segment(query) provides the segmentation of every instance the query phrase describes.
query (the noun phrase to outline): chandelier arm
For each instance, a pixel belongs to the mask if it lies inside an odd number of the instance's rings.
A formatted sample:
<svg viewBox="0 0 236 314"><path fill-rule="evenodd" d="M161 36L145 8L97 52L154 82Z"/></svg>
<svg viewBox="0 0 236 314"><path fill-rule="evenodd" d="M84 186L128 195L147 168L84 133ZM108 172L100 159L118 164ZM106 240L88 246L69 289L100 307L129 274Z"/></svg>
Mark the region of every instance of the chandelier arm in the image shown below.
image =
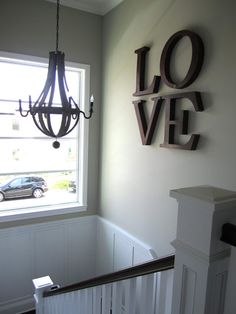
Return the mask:
<svg viewBox="0 0 236 314"><path fill-rule="evenodd" d="M69 92L69 88L67 82L65 74L65 56L63 53L63 57L61 61L61 66L63 70L63 83L67 91L68 92Z"/></svg>
<svg viewBox="0 0 236 314"><path fill-rule="evenodd" d="M42 126L38 124L38 120L37 122L35 115L32 115L33 120L36 126L41 132L47 136L51 137L55 137L56 136L52 136L46 128L44 122L43 123L44 128L42 128Z"/></svg>
<svg viewBox="0 0 236 314"><path fill-rule="evenodd" d="M43 133L48 136L52 136L51 135L47 129L44 122L42 115L41 109L46 106L45 105L43 101L42 103L42 99L40 100L39 100L40 98L43 94L47 95L43 90L41 93L41 94L37 101L35 103L33 107L31 105L31 98L29 95L29 100L30 112L32 116L34 122L37 128ZM38 122L36 117L38 117L39 121ZM46 96L43 97L46 98Z"/></svg>
<svg viewBox="0 0 236 314"><path fill-rule="evenodd" d="M64 85L66 88L67 92L69 92L69 89L66 78L65 73L64 72L63 82L64 80Z"/></svg>
<svg viewBox="0 0 236 314"><path fill-rule="evenodd" d="M83 115L85 119L90 119L93 113L93 102L90 103L90 107L89 114L87 117L84 111L80 110L77 104L71 96L70 99L70 100L74 102L73 103L78 110L80 112L78 113Z"/></svg>
<svg viewBox="0 0 236 314"><path fill-rule="evenodd" d="M56 63L55 52L50 52L49 55L49 60L48 71L46 81L43 89L40 95L32 108L36 107L40 104L44 104L52 84L55 80Z"/></svg>
<svg viewBox="0 0 236 314"><path fill-rule="evenodd" d="M48 107L52 107L53 100L54 96L55 88L56 75L57 63L57 56L55 53L53 56L53 66L51 70L50 76L48 82L48 88L46 97L47 97L49 93L51 93L50 94L48 102Z"/></svg>
<svg viewBox="0 0 236 314"><path fill-rule="evenodd" d="M86 112L80 111L80 112L84 117L86 119L90 119L92 115L93 112L90 108L90 112L88 116L84 113Z"/></svg>
<svg viewBox="0 0 236 314"><path fill-rule="evenodd" d="M66 78L65 73L65 54L62 52L60 52L61 56L60 54L60 59L59 63L60 65L60 69L63 71L61 72L63 84L64 88L64 91L66 88L67 92L69 92L69 88L68 87Z"/></svg>
<svg viewBox="0 0 236 314"><path fill-rule="evenodd" d="M50 115L47 111L46 114L43 110L43 108L46 108L45 105L40 103L37 108L37 114L33 115L34 121L35 123L42 132L48 136L52 137L56 137L56 136L52 128L50 119ZM38 121L37 119L38 117ZM46 125L47 123L47 127Z"/></svg>
<svg viewBox="0 0 236 314"><path fill-rule="evenodd" d="M50 136L56 138L58 137L54 132L52 127L50 114L46 114L47 127L48 127L47 131L49 131Z"/></svg>
<svg viewBox="0 0 236 314"><path fill-rule="evenodd" d="M58 73L58 80L60 95L63 110L62 117L61 126L58 133L58 137L60 137L65 136L68 131L70 127L71 119L71 103L67 101L67 96L65 90L64 80L65 72L64 55L65 54L60 52L58 55L58 65L57 63L58 69L57 67Z"/></svg>
<svg viewBox="0 0 236 314"><path fill-rule="evenodd" d="M57 54L54 53L52 59L53 57L53 68L51 74L50 72L51 78L53 80L49 81L50 89L47 91L51 93L50 94L47 106L49 107L47 108L52 108L53 101L55 89L55 82L57 63ZM40 120L40 124L42 124L42 120L45 126L44 120L46 120L47 124L47 129L51 135L52 137L56 137L56 136L52 127L51 120L51 116L50 112L48 112L43 115L42 114L39 116ZM41 104L41 107L45 106L43 105L45 104Z"/></svg>
<svg viewBox="0 0 236 314"><path fill-rule="evenodd" d="M50 117L50 114L46 113L44 113L40 110L43 108L42 104L38 104L40 105L37 108L37 115L35 114L32 115L34 122L39 129L45 134L48 136L52 137L56 137L56 136L51 126L51 121L47 118ZM48 128L47 128L44 120L46 119L47 123ZM37 118L38 116L38 122L37 120L36 116ZM46 114L46 118L45 117Z"/></svg>
<svg viewBox="0 0 236 314"><path fill-rule="evenodd" d="M55 85L56 60L56 57L55 52L50 52L49 59L49 64L47 78L42 92L32 108L32 114L34 122L39 129L40 130L46 135L52 137L56 137L51 125L50 116L48 113L42 113L42 108L45 107L45 101L51 89L51 94L49 100L49 104L47 105L51 106L50 101L52 103L54 93ZM44 119L46 119L48 127L47 129L45 122ZM36 115L37 114L38 119L37 121Z"/></svg>
<svg viewBox="0 0 236 314"><path fill-rule="evenodd" d="M64 137L67 133L67 132L71 130L69 130L70 124L71 123L67 121L70 121L70 114L68 114L65 112L63 112L62 115L62 120L60 128L57 134L57 137Z"/></svg>
<svg viewBox="0 0 236 314"><path fill-rule="evenodd" d="M70 109L71 106L67 99L67 96L65 90L64 82L65 70L64 57L64 53L60 52L58 52L58 64L57 62L58 70L58 80L60 95L63 107L64 105L66 109Z"/></svg>
<svg viewBox="0 0 236 314"><path fill-rule="evenodd" d="M47 113L43 113L41 109L44 107L41 105L40 105L38 113L38 119L39 121L36 120L36 116L33 118L35 118L34 120L41 130L43 130L43 133L51 137L56 137L56 135L54 133L52 127L50 130L49 125L51 125L51 121L48 121L48 115ZM47 128L44 120L46 119L47 123L48 128ZM45 117L46 114L46 118Z"/></svg>
<svg viewBox="0 0 236 314"><path fill-rule="evenodd" d="M79 115L81 113L81 111L78 105L73 98L74 97L70 97L69 99L71 104L72 101L73 103L73 104L78 112Z"/></svg>
<svg viewBox="0 0 236 314"><path fill-rule="evenodd" d="M24 110L26 113L24 115L22 107L22 102L20 98L19 100L19 111L21 116L23 117L27 117L30 111L30 109L28 110Z"/></svg>
<svg viewBox="0 0 236 314"><path fill-rule="evenodd" d="M79 121L79 114L76 118L76 120L73 126L67 131L65 135L67 135L74 130L74 129L77 125Z"/></svg>

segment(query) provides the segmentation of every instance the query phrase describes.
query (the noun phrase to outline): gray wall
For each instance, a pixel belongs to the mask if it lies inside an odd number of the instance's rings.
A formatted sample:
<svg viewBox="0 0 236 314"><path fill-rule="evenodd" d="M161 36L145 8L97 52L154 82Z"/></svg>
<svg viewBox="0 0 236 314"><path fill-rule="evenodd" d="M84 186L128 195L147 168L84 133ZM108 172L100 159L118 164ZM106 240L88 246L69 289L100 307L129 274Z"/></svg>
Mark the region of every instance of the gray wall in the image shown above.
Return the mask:
<svg viewBox="0 0 236 314"><path fill-rule="evenodd" d="M206 184L236 191L236 171L235 162L236 146L235 135L236 131L235 78L236 62L235 64L236 47L235 38L236 24L235 20L236 2L232 0L223 1L219 0L126 0L114 10L105 16L103 26L103 81L102 138L101 175L101 199L99 212L102 216L123 228L155 249L158 255L169 253L173 248L168 244L175 238L176 226L177 203L169 197L169 190L177 188ZM202 137L197 151L188 151L160 148L164 134L164 111L161 114L158 128L151 146L142 146L138 126L132 101L138 99L132 96L135 90L136 62L135 50L145 45L151 47L148 60L148 82L150 82L154 74L160 75L159 65L161 52L166 42L172 34L183 29L187 29L197 32L204 41L205 55L203 67L197 79L186 91L200 91L202 95L205 111L192 114L191 132L200 133ZM186 40L180 46L173 66L178 76L183 77L190 60L190 44ZM169 94L181 91L168 88L161 83L160 94Z"/></svg>
<svg viewBox="0 0 236 314"><path fill-rule="evenodd" d="M97 188L99 145L98 141L101 81L101 30L103 20L103 94L102 121L100 183L100 199L99 214L117 224L150 245L161 255L173 250L169 244L175 238L177 205L169 196L169 190L185 186L209 184L229 189L236 190L234 158L235 151L234 142L235 125L234 121L235 111L233 82L235 65L234 58L236 48L234 38L236 24L234 20L236 5L233 0L227 0L227 6L219 0L178 0L174 1L134 0L125 0L122 4L108 14L104 18L65 7L61 8L60 49L64 51L68 61L91 64L91 88L97 100L96 114L91 122L89 154L89 212L97 211ZM161 113L158 129L151 146L142 146L132 101L136 99L132 95L135 89L136 57L134 50L145 45L151 46L148 62L148 79L149 83L154 74L160 74L159 67L160 55L166 41L172 34L181 29L190 29L197 32L203 39L206 53L202 70L198 78L187 90L199 90L202 94L205 108L205 112L193 114L193 131L201 133L202 137L198 151L185 151L160 148L164 132L164 112ZM55 49L55 4L41 0L0 0L0 50L47 57L48 51ZM189 59L189 43L185 44L179 54L177 65L186 69L185 59ZM160 94L176 92L161 84Z"/></svg>
<svg viewBox="0 0 236 314"><path fill-rule="evenodd" d="M90 65L91 81L91 91L94 95L96 100L95 109L95 113L90 123L89 152L88 191L88 203L89 213L96 212L98 194L97 189L99 139L98 141L99 127L100 97L101 85L101 40L102 22L101 17L96 15L87 13L61 6L60 19L60 24L59 49L65 52L66 61L76 62ZM41 0L0 0L0 51L5 51L48 58L49 51L55 50L56 14L56 8L55 4Z"/></svg>

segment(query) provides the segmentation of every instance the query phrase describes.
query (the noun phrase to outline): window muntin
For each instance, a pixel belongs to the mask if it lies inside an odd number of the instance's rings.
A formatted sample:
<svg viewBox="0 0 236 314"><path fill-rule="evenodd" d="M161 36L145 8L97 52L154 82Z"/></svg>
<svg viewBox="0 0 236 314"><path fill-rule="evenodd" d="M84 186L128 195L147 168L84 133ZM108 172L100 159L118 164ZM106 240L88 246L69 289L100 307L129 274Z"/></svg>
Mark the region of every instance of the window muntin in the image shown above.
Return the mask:
<svg viewBox="0 0 236 314"><path fill-rule="evenodd" d="M23 60L2 56L0 59L0 86L2 86L0 93L0 123L2 127L0 129L0 183L2 184L15 177L34 176L38 176L44 178L50 190L41 199L26 198L13 199L9 201L0 202L0 212L5 210L47 206L56 205L68 207L68 203L77 207L86 205L86 181L87 171L86 167L87 157L87 142L88 126L85 121L80 120L79 125L68 135L60 139L61 147L56 151L52 146L53 139L48 138L37 129L32 120L31 115L24 119L15 113L18 108L18 102L12 101L20 98L27 101L30 93L33 101L35 101L41 92L45 82L47 73L47 60L40 59L40 62L31 62L26 61L27 57L24 56ZM89 67L74 64L66 67L66 74L67 84L70 89L69 94L79 103L82 111L86 105L84 100L88 98ZM54 100L59 102L59 93L56 89ZM75 187L72 192L70 185L73 181ZM23 104L23 108L27 108L27 104Z"/></svg>

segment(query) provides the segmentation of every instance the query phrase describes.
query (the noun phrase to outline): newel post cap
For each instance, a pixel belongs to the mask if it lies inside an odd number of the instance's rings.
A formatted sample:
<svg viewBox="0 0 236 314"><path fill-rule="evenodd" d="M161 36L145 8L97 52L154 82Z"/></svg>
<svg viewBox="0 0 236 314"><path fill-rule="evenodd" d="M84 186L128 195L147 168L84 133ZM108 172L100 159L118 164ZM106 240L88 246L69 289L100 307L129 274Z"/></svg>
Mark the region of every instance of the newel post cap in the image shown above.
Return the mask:
<svg viewBox="0 0 236 314"><path fill-rule="evenodd" d="M190 198L189 199L193 198L200 201L205 202L212 204L216 204L224 202L235 201L236 203L236 192L211 186L204 185L200 186L183 188L172 190L170 192L170 196L179 200L186 198Z"/></svg>
<svg viewBox="0 0 236 314"><path fill-rule="evenodd" d="M221 231L223 224L227 222L236 222L236 192L210 186L197 186L195 187L182 188L170 191L170 196L174 198L178 201L178 217L176 242L187 246L208 257L216 255L221 253L229 248L229 246L220 241Z"/></svg>

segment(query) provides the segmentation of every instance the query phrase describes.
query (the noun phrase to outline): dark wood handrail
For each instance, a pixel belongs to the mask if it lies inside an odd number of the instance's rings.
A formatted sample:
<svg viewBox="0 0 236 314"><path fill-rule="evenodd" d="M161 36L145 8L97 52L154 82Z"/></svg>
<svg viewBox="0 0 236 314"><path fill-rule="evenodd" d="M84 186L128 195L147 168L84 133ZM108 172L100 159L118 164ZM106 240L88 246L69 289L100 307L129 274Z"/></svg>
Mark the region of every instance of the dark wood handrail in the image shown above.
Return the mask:
<svg viewBox="0 0 236 314"><path fill-rule="evenodd" d="M175 255L171 255L157 259L138 265L131 267L115 272L103 275L90 279L63 287L52 290L46 291L43 294L44 297L47 297L56 295L70 292L84 289L114 282L124 280L157 272L165 271L174 268Z"/></svg>
<svg viewBox="0 0 236 314"><path fill-rule="evenodd" d="M236 225L229 223L225 223L222 227L222 232L220 240L226 243L236 247Z"/></svg>

